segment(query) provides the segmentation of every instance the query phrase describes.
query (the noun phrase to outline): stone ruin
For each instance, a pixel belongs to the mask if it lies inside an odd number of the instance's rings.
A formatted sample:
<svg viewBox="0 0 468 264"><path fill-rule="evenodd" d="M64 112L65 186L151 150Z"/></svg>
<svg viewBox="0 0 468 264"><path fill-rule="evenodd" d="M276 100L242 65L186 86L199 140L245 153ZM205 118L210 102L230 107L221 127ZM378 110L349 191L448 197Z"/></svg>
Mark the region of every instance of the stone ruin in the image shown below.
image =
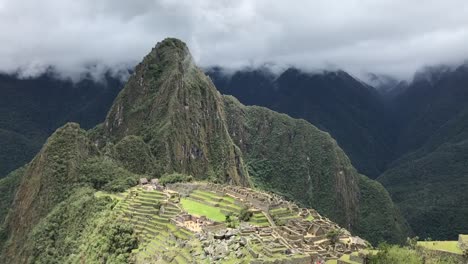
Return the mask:
<svg viewBox="0 0 468 264"><path fill-rule="evenodd" d="M188 230L193 232L198 233L203 231L205 227L210 226L215 226L217 223L208 219L204 216L198 217L185 213L179 215L172 219L171 220L172 222L178 226L188 229Z"/></svg>
<svg viewBox="0 0 468 264"><path fill-rule="evenodd" d="M207 183L174 183L166 186L165 193L177 193L181 197L188 197L194 190L200 190L212 192L221 196L230 196L235 198L237 202L246 206L253 212L263 212L271 226L263 227L244 222L238 227L233 229L229 228L223 223L217 223L203 217L196 217L186 213L178 215L171 220L174 224L195 233L197 238L202 242L205 257L215 262L222 261L233 253L236 258L243 258L247 253L254 259L263 259L279 255L295 256L294 261L289 263L311 263L311 261L337 259L344 255L367 248L367 242L358 237L354 237L347 231L312 209L300 208L294 203L285 200L278 195L254 190L247 188L236 186ZM289 213L292 217L280 225L276 225L269 212L276 209L283 210ZM341 229L341 233L336 243L332 243L327 237L328 232Z"/></svg>

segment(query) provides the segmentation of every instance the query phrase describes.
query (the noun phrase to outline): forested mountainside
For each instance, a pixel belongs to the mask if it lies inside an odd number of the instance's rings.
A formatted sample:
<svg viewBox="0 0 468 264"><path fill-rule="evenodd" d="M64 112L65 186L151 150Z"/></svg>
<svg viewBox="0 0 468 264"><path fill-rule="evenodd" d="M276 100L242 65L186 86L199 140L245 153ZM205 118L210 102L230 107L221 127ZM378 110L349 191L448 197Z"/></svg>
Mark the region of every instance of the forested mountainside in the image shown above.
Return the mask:
<svg viewBox="0 0 468 264"><path fill-rule="evenodd" d="M79 122L83 128L90 128L103 121L107 112L115 97L123 85L122 81L108 74L100 81L95 81L89 76L85 76L81 81L74 83L70 80L60 80L52 70L40 76L32 78L20 78L15 75L0 74L0 146L0 177L5 176L11 171L30 161L39 150L49 135L59 127L70 121Z"/></svg>
<svg viewBox="0 0 468 264"><path fill-rule="evenodd" d="M59 262L74 254L86 254L89 262L106 254L106 258L125 261L130 251L135 248L131 235L122 240L112 237L117 233L131 234L131 226L116 226L106 209L113 205L109 199L101 199L92 194L99 190L110 192L121 192L135 185L139 177L159 177L174 173L183 173L196 179L227 184L256 187L280 193L304 205L313 207L341 225L373 242L385 241L400 242L407 236L407 227L384 188L378 183L358 174L345 154L330 135L308 123L264 108L244 106L234 99L222 96L203 72L195 66L186 45L177 39L167 39L157 44L138 66L108 112L105 122L86 132L78 124L70 123L57 130L47 141L35 158L25 167L11 174L0 184L18 187L15 195L5 194L7 199L13 200L10 211L1 218L6 218L0 242L3 246L2 257L13 263L46 262L54 259ZM92 246L97 240L100 246Z"/></svg>
<svg viewBox="0 0 468 264"><path fill-rule="evenodd" d="M295 118L305 119L317 127L330 133L350 157L355 167L362 173L372 177L377 177L385 168L386 163L393 158L392 147L394 143L394 136L391 132L393 119L388 116L383 100L378 92L373 88L343 71L330 71L307 73L295 68L289 68L278 76L272 73L266 68L241 70L228 75L220 68L212 68L207 70L207 74L212 78L217 88L224 94L232 95L247 105L256 105L263 106L278 112L285 113Z"/></svg>
<svg viewBox="0 0 468 264"><path fill-rule="evenodd" d="M400 121L399 128L398 152L407 153L391 164L386 172L377 179L387 188L409 222L415 233L423 237L428 237L438 239L455 239L458 233L466 233L468 229L468 198L466 190L468 186L467 176L468 138L468 68L464 65L455 69L443 68L432 68L418 74L412 84L407 88L406 92L395 98L394 107Z"/></svg>

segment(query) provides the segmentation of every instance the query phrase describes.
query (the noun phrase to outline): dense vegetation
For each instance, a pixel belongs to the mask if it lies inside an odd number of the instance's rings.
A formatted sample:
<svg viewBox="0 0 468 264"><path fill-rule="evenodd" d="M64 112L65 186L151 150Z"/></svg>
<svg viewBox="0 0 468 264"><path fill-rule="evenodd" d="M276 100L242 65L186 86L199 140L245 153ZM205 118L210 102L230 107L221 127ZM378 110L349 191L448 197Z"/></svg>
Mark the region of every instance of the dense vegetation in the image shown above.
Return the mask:
<svg viewBox="0 0 468 264"><path fill-rule="evenodd" d="M174 183L183 182L188 182L193 180L194 179L193 176L183 174L179 173L172 173L170 174L166 174L162 175L160 179L159 178L159 183L163 185Z"/></svg>
<svg viewBox="0 0 468 264"><path fill-rule="evenodd" d="M122 192L131 187L137 185L138 176L120 167L111 159L103 157L92 157L83 163L79 168L80 182L90 183L95 189L113 192Z"/></svg>
<svg viewBox="0 0 468 264"><path fill-rule="evenodd" d="M368 264L393 264L397 263L414 264L459 264L461 260L460 258L434 252L424 250L421 248L411 247L405 246L405 247L393 245L385 244L386 243L379 245L377 254L370 254L367 258Z"/></svg>
<svg viewBox="0 0 468 264"><path fill-rule="evenodd" d="M110 210L113 203L109 197L98 198L94 197L94 190L89 188L79 188L68 199L60 203L43 219L33 229L27 242L24 246L26 253L22 253L28 256L27 263L42 263L47 264L58 263L128 263L131 250L137 247L138 243L130 225L115 222L113 214Z"/></svg>
<svg viewBox="0 0 468 264"><path fill-rule="evenodd" d="M462 66L454 70L446 68L430 68L418 74L412 84L407 88L406 92L397 97L395 102L401 122L398 128L401 130L398 151L402 152L410 151L393 163L387 171L378 179L388 190L417 235L423 238L429 238L441 240L455 240L458 234L468 232L468 223L466 219L468 215L468 184L466 177L468 170L468 88L468 66Z"/></svg>
<svg viewBox="0 0 468 264"><path fill-rule="evenodd" d="M116 237L116 232L124 231L131 235L131 227L123 226L113 227L106 233L107 227L103 225L112 223L112 216L105 213L113 203L108 199L94 198L95 190L122 191L136 184L137 180L140 176L129 172L110 159L100 155L99 151L89 140L86 133L76 124L70 123L59 129L49 138L39 154L26 168L19 169L0 181L0 190L9 190L2 193L2 212L6 211L5 207L13 202L6 221L2 228L2 243L8 239L4 245L2 258L14 263L20 262L33 263L63 263L66 258L78 254L78 249L85 246L93 232L98 236L102 236L102 247L110 249L99 252L106 256L96 256L96 261L105 258L120 260L123 264L128 257L129 250L135 246L130 238L126 237L121 241ZM15 187L19 185L14 199ZM100 226L96 226L96 220Z"/></svg>
<svg viewBox="0 0 468 264"><path fill-rule="evenodd" d="M0 249L2 248L3 244L6 240L8 235L7 232L7 228L5 225L5 221L8 214L11 209L12 211L12 205L14 198L14 196L17 190L25 170L26 168L22 167L10 173L7 177L0 179Z"/></svg>

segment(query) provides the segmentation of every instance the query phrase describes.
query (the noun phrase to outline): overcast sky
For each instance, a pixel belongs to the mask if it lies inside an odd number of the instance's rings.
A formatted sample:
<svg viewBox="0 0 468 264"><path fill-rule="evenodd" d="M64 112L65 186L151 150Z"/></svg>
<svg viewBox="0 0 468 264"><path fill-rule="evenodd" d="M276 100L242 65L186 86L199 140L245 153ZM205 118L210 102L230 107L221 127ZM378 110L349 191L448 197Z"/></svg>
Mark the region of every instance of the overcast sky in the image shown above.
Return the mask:
<svg viewBox="0 0 468 264"><path fill-rule="evenodd" d="M87 65L118 68L134 65L159 41L168 36L180 38L188 44L199 66L219 65L229 67L256 66L271 62L279 68L290 64L304 69L341 68L357 75L367 72L386 73L406 78L423 65L460 63L468 58L468 1L460 0L272 0L78 0L0 0L0 71L12 72L20 68L25 75L38 73L51 64L67 76L79 73Z"/></svg>

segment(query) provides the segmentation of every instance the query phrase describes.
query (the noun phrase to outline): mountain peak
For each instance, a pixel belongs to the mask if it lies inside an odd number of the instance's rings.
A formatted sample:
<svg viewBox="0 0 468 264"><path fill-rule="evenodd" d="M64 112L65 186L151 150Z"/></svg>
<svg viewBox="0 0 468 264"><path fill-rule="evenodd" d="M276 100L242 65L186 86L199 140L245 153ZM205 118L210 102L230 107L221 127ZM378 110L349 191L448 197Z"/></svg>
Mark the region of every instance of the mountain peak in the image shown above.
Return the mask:
<svg viewBox="0 0 468 264"><path fill-rule="evenodd" d="M158 176L164 173L175 172L190 174L199 179L211 178L216 181L225 182L241 185L249 185L248 174L243 163L241 152L233 142L228 132L222 97L211 81L194 63L187 47L181 40L169 38L157 44L138 66L126 85L117 98L107 116L104 127L104 134L114 143L119 143L123 139L130 136L140 137L151 151L153 163L152 168L148 173Z"/></svg>
<svg viewBox="0 0 468 264"><path fill-rule="evenodd" d="M192 57L188 48L186 44L182 41L178 39L174 38L167 38L162 41L157 43L155 47L153 47L151 51L145 58L142 63L151 63L158 62L166 65L171 64L182 63L186 65L189 65L193 63Z"/></svg>

